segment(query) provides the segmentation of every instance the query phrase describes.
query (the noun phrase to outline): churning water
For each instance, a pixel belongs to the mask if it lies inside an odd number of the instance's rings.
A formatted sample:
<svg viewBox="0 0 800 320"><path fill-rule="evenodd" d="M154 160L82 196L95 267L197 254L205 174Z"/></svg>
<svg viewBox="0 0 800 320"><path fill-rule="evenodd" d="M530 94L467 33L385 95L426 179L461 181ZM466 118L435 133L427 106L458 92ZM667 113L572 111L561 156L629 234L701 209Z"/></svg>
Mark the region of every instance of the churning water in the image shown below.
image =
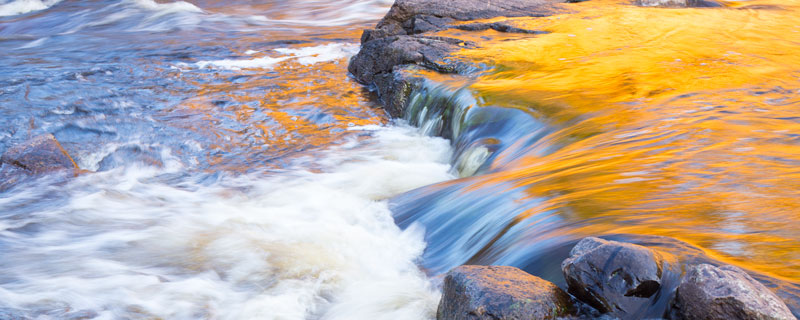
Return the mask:
<svg viewBox="0 0 800 320"><path fill-rule="evenodd" d="M800 311L800 231L796 108L800 105L800 30L797 1L726 2L723 8L667 10L635 7L607 0L571 4L567 14L511 21L519 26L544 32L523 35L445 30L442 35L478 40L483 48L457 54L485 68L470 78L440 76L412 96L405 122L390 122L365 89L347 77L347 58L357 52L361 30L373 26L393 2L388 0L212 1L92 0L0 0L0 152L39 134L52 133L85 172L75 177L52 175L26 181L0 193L0 319L430 319L440 296L431 279L463 263L513 265L562 285L559 265L577 239L592 235L651 245L689 260L738 264L777 292L796 314Z"/></svg>
<svg viewBox="0 0 800 320"><path fill-rule="evenodd" d="M386 119L346 75L346 59L357 51L357 32L380 17L390 3L378 1L309 1L252 5L247 2L183 2L157 3L149 0L40 2L23 0L0 4L0 67L4 76L0 79L1 149L45 132L53 133L87 173L68 180L51 176L17 185L0 196L0 318L79 319L305 319L420 319L432 316L439 296L416 263L424 248L422 229L398 229L391 217L386 198L408 190L451 178L448 140L421 135L416 129L400 124L385 126Z"/></svg>

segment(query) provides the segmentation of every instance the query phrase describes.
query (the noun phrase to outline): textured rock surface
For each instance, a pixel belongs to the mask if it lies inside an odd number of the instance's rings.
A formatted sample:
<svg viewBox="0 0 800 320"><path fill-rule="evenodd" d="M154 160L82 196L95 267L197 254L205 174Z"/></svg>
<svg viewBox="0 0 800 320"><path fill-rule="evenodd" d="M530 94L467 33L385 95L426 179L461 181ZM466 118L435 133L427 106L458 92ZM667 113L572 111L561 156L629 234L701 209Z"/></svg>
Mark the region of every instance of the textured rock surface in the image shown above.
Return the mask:
<svg viewBox="0 0 800 320"><path fill-rule="evenodd" d="M705 319L709 320L720 319L796 319L781 299L763 285L755 280L739 268L727 265L718 268L707 264L690 266L686 274L678 288L675 301L675 307L679 319Z"/></svg>
<svg viewBox="0 0 800 320"><path fill-rule="evenodd" d="M452 38L430 36L423 33L452 27L453 22L495 17L544 16L557 12L553 4L564 0L397 0L387 14L373 30L365 30L361 39L361 51L350 60L349 70L358 82L371 86L376 90L381 101L389 112L396 117L402 116L404 105L412 88L420 84L414 78L402 73L416 66L444 73L457 73L469 69L466 64L445 59L451 52L466 47L475 47L475 44ZM505 32L538 33L537 31L525 30L501 23L461 25L461 30L481 30L492 29Z"/></svg>
<svg viewBox="0 0 800 320"><path fill-rule="evenodd" d="M565 1L537 0L494 0L490 1L482 0L396 0L389 12L378 24L374 31L367 32L367 40L393 35L408 34L415 34L443 28L448 24L454 21L464 21L497 17L502 16L510 17L533 16L544 16L552 13L554 9L551 4Z"/></svg>
<svg viewBox="0 0 800 320"><path fill-rule="evenodd" d="M671 8L692 7L717 7L722 6L718 3L713 1L707 0L636 0L635 3L636 5L646 7L667 7Z"/></svg>
<svg viewBox="0 0 800 320"><path fill-rule="evenodd" d="M593 237L588 237L579 241L570 253L570 257L562 263L562 269L571 294L602 312L621 318L634 318L641 317L652 302L650 298L655 296L661 287L662 277L663 258L660 254L645 247L626 243L605 240Z"/></svg>
<svg viewBox="0 0 800 320"><path fill-rule="evenodd" d="M73 160L61 146L52 134L47 134L42 136L37 137L26 142L9 148L0 158L0 163L21 168L30 173L36 174L65 169L78 169Z"/></svg>
<svg viewBox="0 0 800 320"><path fill-rule="evenodd" d="M569 296L554 284L529 274L517 268L504 266L460 266L450 271L444 279L443 296L438 309L437 320L492 319L550 319L573 314L575 309Z"/></svg>

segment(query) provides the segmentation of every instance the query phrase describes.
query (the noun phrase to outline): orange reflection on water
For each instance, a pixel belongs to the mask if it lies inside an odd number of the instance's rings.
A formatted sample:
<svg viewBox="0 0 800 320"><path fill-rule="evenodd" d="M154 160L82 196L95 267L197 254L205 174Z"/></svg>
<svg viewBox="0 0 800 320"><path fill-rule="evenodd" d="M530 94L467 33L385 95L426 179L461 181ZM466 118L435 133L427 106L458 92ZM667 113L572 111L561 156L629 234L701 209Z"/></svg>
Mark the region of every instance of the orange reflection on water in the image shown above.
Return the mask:
<svg viewBox="0 0 800 320"><path fill-rule="evenodd" d="M594 0L567 6L574 12L542 18L521 18L510 20L518 26L551 33L482 43L483 48L459 52L462 57L498 67L496 71L481 77L470 87L486 104L518 107L560 129L540 141L524 158L510 159L501 171L486 176L478 187L489 188L510 181L527 190L531 197L545 197L546 203L527 214L554 210L563 220L577 222L559 233L580 236L623 233L672 236L699 246L717 258L794 282L800 282L800 116L800 14L800 1L729 3L724 8L671 9L641 8L611 0Z"/></svg>
<svg viewBox="0 0 800 320"><path fill-rule="evenodd" d="M386 122L385 112L375 108L364 93L365 89L347 77L346 62L345 58L335 61L304 65L291 61L283 62L271 69L260 69L208 74L190 82L198 88L196 97L167 112L172 114L182 112L199 116L196 121L182 122L208 138L208 161L216 169L242 171L254 168L277 168L301 152L343 142L348 127L379 124ZM240 75L244 81L230 81Z"/></svg>

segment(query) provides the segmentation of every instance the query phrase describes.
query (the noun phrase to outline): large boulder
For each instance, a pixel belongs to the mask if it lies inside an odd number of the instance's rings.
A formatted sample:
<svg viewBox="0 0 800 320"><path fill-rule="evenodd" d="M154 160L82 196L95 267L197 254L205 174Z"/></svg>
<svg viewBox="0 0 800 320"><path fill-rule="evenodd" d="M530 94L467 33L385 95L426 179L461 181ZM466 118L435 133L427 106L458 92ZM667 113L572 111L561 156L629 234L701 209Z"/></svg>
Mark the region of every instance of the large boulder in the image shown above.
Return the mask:
<svg viewBox="0 0 800 320"><path fill-rule="evenodd" d="M350 60L349 72L361 83L374 85L380 99L386 110L394 117L401 117L408 98L412 91L420 85L421 81L413 76L412 70L423 68L445 73L452 73L463 67L458 61L449 61L445 58L454 50L460 47L474 47L474 44L456 39L443 37L409 36L402 35L387 37L363 43L359 53Z"/></svg>
<svg viewBox="0 0 800 320"><path fill-rule="evenodd" d="M396 0L387 14L377 25L375 30L366 30L362 42L393 35L405 35L416 34L445 28L454 21L465 21L498 17L546 16L553 13L555 9L552 4L566 1L560 0L495 0L491 1L481 0Z"/></svg>
<svg viewBox="0 0 800 320"><path fill-rule="evenodd" d="M437 320L492 319L514 320L519 319L553 319L574 314L575 309L569 296L554 284L529 274L517 268L505 266L476 266L464 265L451 270L445 277L443 287L443 295L437 311Z"/></svg>
<svg viewBox="0 0 800 320"><path fill-rule="evenodd" d="M393 117L402 116L405 105L412 89L420 83L402 73L415 67L419 67L443 73L460 73L472 70L467 64L446 59L451 53L465 47L475 47L474 43L452 38L434 36L424 33L455 27L467 30L480 30L491 29L507 32L540 33L536 31L520 29L504 23L482 24L471 24L467 26L455 26L453 22L497 17L544 16L558 12L554 4L565 1L561 0L396 0L389 12L377 25L375 29L365 30L361 38L361 51L350 60L349 69L356 80L375 89L381 101Z"/></svg>
<svg viewBox="0 0 800 320"><path fill-rule="evenodd" d="M52 134L46 134L35 138L10 148L0 157L0 164L4 164L17 167L33 174L39 174L53 171L69 169L77 169L77 165L74 161L67 153Z"/></svg>
<svg viewBox="0 0 800 320"><path fill-rule="evenodd" d="M569 292L580 300L592 306L602 313L607 313L612 316L627 319L641 318L651 316L653 311L649 309L662 286L664 259L662 254L642 246L614 241L609 241L593 237L581 239L570 253L570 257L562 262L562 269L568 285ZM656 311L663 314L664 310Z"/></svg>
<svg viewBox="0 0 800 320"><path fill-rule="evenodd" d="M733 266L728 265L717 267L707 264L700 264L689 267L677 290L674 304L675 308L676 318L692 320L696 319L713 320L742 319L765 320L771 319L792 320L796 319L781 299L763 285L755 280L742 270Z"/></svg>

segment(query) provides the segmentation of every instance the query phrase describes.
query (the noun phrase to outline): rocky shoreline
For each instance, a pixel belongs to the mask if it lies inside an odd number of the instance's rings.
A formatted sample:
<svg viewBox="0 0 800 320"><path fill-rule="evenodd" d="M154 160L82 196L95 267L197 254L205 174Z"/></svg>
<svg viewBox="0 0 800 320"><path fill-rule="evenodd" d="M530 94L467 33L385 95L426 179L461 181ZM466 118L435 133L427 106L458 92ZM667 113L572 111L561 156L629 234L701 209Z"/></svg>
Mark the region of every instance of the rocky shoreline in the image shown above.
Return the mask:
<svg viewBox="0 0 800 320"><path fill-rule="evenodd" d="M555 318L684 319L796 319L788 307L776 294L742 270L731 265L686 264L664 252L638 245L589 237L577 243L561 266L567 285L567 293L552 283L513 267L501 266L460 266L447 273L443 286L443 296L438 308L437 319L549 319ZM394 117L403 117L412 93L421 88L425 79L419 75L422 71L467 75L477 70L476 66L449 56L461 48L478 48L480 44L472 41L436 35L438 31L453 29L469 31L494 30L499 32L537 34L543 31L523 29L504 21L481 22L476 20L503 17L541 17L569 11L569 4L562 1L538 0L534 1L514 0L491 1L469 0L397 0L385 17L371 30L366 30L361 37L361 51L350 60L349 70L354 78L376 92L386 111ZM693 0L638 0L631 4L646 7L717 7L716 2Z"/></svg>

